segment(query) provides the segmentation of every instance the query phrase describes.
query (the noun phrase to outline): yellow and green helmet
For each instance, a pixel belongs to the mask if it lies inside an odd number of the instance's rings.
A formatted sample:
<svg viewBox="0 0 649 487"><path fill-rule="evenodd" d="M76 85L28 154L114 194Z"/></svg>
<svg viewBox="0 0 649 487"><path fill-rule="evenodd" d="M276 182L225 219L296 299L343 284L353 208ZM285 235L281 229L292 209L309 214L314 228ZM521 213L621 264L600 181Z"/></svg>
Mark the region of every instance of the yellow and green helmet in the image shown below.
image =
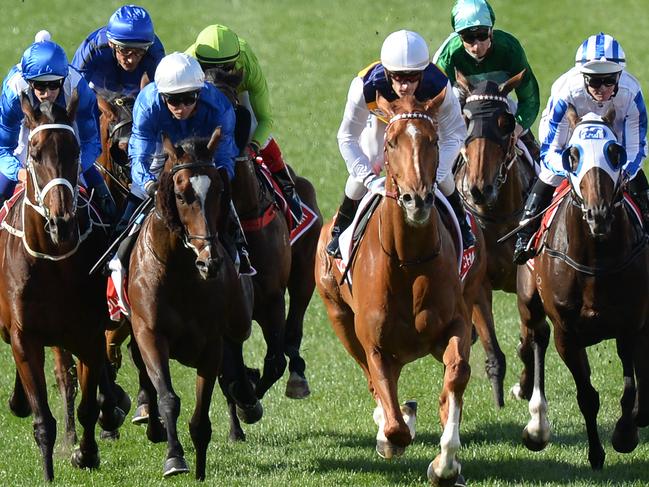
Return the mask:
<svg viewBox="0 0 649 487"><path fill-rule="evenodd" d="M240 52L240 48L239 39L235 32L223 25L215 24L207 27L198 34L196 41L190 50L193 48L193 53L197 60L203 64L222 64L233 63L238 59Z"/></svg>

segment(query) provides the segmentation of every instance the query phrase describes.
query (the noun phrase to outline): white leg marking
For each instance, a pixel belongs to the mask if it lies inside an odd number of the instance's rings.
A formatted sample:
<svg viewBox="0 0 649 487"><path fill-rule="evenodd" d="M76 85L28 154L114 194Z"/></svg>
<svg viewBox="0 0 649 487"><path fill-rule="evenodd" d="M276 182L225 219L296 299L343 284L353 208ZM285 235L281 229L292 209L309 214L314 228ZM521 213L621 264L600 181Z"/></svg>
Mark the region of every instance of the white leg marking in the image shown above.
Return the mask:
<svg viewBox="0 0 649 487"><path fill-rule="evenodd" d="M528 434L539 442L547 443L549 441L551 428L547 416L547 402L544 396L542 395L539 387L535 386L533 392L532 396L528 404L528 408L531 418L526 427Z"/></svg>
<svg viewBox="0 0 649 487"><path fill-rule="evenodd" d="M439 462L435 470L435 474L440 478L448 478L459 471L459 465L455 458L457 452L461 446L459 433L460 417L461 411L453 393L450 393L448 397L448 419L441 437L440 442L441 452L439 456Z"/></svg>
<svg viewBox="0 0 649 487"><path fill-rule="evenodd" d="M417 411L409 406L408 403L404 403L401 407L402 416L408 427L411 435L411 439L414 439L416 434L416 417Z"/></svg>
<svg viewBox="0 0 649 487"><path fill-rule="evenodd" d="M376 437L377 441L381 441L388 442L387 438L384 433L384 429L385 419L383 409L381 405L380 401L377 401L377 405L373 413L373 419L375 423L378 427L378 431Z"/></svg>

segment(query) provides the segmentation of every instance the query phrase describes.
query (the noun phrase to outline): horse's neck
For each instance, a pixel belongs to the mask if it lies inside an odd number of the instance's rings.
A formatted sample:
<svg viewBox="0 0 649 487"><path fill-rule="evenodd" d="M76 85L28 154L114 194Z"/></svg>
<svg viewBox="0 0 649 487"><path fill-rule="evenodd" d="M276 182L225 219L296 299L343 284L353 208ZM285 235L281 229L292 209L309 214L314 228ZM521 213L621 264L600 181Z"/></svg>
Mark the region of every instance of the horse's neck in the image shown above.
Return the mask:
<svg viewBox="0 0 649 487"><path fill-rule="evenodd" d="M524 183L525 172L518 165L526 162L517 157L510 168L507 174L507 179L500 189L496 207L497 205L498 214L510 214L523 207L525 200L525 192L527 188L527 181Z"/></svg>
<svg viewBox="0 0 649 487"><path fill-rule="evenodd" d="M157 260L162 263L166 263L174 253L183 248L180 236L170 230L163 219L161 210L157 205L154 212L150 213L146 220L142 233L147 250L153 253Z"/></svg>

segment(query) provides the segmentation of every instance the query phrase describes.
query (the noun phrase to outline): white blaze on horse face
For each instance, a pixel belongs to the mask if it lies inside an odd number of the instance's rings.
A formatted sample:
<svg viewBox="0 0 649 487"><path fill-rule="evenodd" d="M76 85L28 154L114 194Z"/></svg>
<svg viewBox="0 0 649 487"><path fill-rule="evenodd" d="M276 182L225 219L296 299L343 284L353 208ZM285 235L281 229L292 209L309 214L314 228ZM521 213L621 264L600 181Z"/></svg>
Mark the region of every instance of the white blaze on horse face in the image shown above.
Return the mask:
<svg viewBox="0 0 649 487"><path fill-rule="evenodd" d="M439 456L439 461L435 470L435 474L440 478L447 478L458 472L459 465L456 459L456 455L461 445L460 441L459 430L461 411L456 399L454 393L449 393L447 400L448 404L448 418L442 435L440 441L441 452Z"/></svg>
<svg viewBox="0 0 649 487"><path fill-rule="evenodd" d="M196 197L200 204L204 220L207 228L206 207L206 201L211 183L209 176L205 175L197 175L189 178ZM209 250L210 246L209 241L205 246L203 250ZM198 249L191 245L192 249L198 254Z"/></svg>
<svg viewBox="0 0 649 487"><path fill-rule="evenodd" d="M409 135L412 140L413 148L413 160L418 160L418 147L416 143L417 137L421 134L418 128L413 124L409 122L405 131ZM414 163L414 167L416 174L417 179L421 181L421 175L419 169L419 165Z"/></svg>

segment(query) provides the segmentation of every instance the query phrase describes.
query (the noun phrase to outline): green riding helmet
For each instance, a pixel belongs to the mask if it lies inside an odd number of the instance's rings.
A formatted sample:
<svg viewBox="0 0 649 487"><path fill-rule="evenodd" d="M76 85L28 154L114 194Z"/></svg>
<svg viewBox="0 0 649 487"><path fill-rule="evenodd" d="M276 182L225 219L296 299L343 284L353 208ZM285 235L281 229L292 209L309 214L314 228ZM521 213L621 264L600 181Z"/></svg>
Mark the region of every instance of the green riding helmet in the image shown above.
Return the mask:
<svg viewBox="0 0 649 487"><path fill-rule="evenodd" d="M197 60L202 63L213 64L221 64L232 63L238 59L240 52L240 48L239 39L235 32L223 25L215 24L207 27L200 32L193 47L195 49L194 53Z"/></svg>
<svg viewBox="0 0 649 487"><path fill-rule="evenodd" d="M455 32L459 32L466 29L478 27L487 27L492 28L495 23L495 15L492 8L486 0L457 0L451 12L451 25Z"/></svg>

